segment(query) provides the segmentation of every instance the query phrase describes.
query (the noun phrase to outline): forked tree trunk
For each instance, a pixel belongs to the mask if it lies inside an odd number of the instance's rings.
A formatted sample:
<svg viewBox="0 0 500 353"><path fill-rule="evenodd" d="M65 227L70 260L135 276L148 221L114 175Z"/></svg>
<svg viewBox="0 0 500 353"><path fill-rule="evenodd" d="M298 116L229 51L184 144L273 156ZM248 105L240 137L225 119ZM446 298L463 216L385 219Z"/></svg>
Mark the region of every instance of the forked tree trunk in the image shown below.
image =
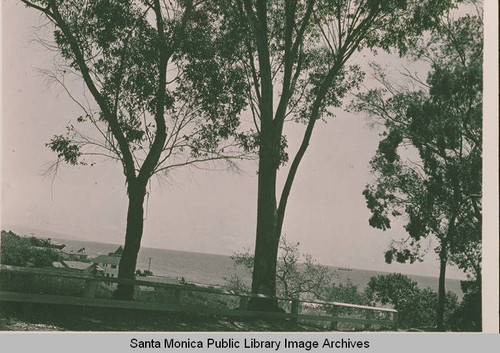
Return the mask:
<svg viewBox="0 0 500 353"><path fill-rule="evenodd" d="M145 188L138 187L129 185L128 192L129 202L127 215L127 219L125 243L122 256L119 265L118 277L121 279L134 279L138 254L142 237L144 220L143 222L144 209L143 206L146 192ZM114 295L115 299L129 300L133 300L134 286L126 284L118 284L118 288Z"/></svg>

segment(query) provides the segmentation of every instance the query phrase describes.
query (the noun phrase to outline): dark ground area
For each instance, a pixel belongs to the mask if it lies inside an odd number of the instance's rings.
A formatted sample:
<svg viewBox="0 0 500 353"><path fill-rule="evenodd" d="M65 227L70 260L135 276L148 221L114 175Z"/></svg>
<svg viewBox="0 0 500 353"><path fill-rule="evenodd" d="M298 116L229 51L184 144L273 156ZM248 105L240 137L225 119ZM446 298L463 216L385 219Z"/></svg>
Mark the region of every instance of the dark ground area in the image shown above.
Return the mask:
<svg viewBox="0 0 500 353"><path fill-rule="evenodd" d="M302 332L329 331L325 328L300 324L292 326L288 321L280 320L240 319L181 313L155 312L149 311L82 307L41 304L19 303L0 303L0 330L5 331L189 331L193 332L202 331L240 332L251 331L257 332L261 331L282 332L298 331Z"/></svg>

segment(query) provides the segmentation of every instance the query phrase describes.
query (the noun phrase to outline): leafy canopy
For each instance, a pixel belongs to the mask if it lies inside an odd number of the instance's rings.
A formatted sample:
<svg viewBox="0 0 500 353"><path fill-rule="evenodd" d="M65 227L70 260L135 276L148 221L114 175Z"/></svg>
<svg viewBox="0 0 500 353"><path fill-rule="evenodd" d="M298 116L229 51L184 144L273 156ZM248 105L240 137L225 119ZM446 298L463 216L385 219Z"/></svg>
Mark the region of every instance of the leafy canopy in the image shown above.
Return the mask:
<svg viewBox="0 0 500 353"><path fill-rule="evenodd" d="M376 75L383 87L358 95L354 108L368 113L370 117L384 126L383 136L371 165L376 181L364 190L367 206L373 212L369 222L371 226L385 230L391 227L391 218L404 217L409 238L397 247L392 246L386 254L386 261L412 262L420 258L420 242L431 235L437 237L440 243L436 250L446 247L451 260L473 277L480 274L482 162L482 19L480 11L477 16L470 14L455 20L448 15L430 37L418 44L412 52L412 58L428 60L431 68L426 81L422 82L408 71L411 80L418 90L400 89L389 81L379 66L374 66Z"/></svg>
<svg viewBox="0 0 500 353"><path fill-rule="evenodd" d="M129 182L136 177L144 181L154 174L180 166L215 160L243 157L234 141L239 125L238 115L246 104L243 93L243 73L234 63L235 46L230 29L218 20L220 14L218 8L205 2L195 3L191 1L91 0L79 3L69 0L59 1L51 0L23 1L27 6L42 11L53 25L54 43L49 43L63 59L60 68L48 74L65 87L84 113L69 125L66 134L56 135L47 145L58 154L59 160L71 164L87 164L89 159L100 157L111 158L121 162ZM69 91L65 83L76 77L85 81L86 89L82 96ZM89 123L95 127L93 132L79 125ZM89 92L93 99L86 97Z"/></svg>

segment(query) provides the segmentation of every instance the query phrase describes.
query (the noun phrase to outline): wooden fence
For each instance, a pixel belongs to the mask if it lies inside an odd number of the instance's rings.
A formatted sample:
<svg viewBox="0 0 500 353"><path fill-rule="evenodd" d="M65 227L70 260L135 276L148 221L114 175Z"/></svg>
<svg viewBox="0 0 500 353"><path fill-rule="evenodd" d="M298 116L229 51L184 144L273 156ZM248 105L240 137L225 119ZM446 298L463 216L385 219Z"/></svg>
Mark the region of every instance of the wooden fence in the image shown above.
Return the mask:
<svg viewBox="0 0 500 353"><path fill-rule="evenodd" d="M398 318L398 312L393 309L332 302L286 298L276 298L282 307L288 308L287 312L263 312L246 310L246 305L251 297L265 298L267 296L244 293L237 293L217 288L187 284L174 284L150 281L143 279L130 280L108 277L96 276L60 269L28 268L0 265L0 283L8 284L16 276L24 276L26 282L32 281L37 277L52 277L82 282L81 296L34 292L36 288L29 285L21 291L11 289L7 284L7 289L0 287L0 301L9 302L23 302L96 307L131 309L178 312L189 312L203 314L237 317L247 317L267 319L286 319L292 322L321 322L329 324L331 330L339 330L338 323L363 324L366 330L374 328L395 328ZM140 301L140 298L133 301L118 300L109 298L101 298L96 295L98 286L102 285L107 286L119 283L134 285L136 289L136 293L156 291L168 291L172 294L167 302L160 302ZM231 299L222 302L232 302L237 304L232 308L228 306L223 307L208 304L190 303L186 304L185 297L196 293L208 296L220 296Z"/></svg>

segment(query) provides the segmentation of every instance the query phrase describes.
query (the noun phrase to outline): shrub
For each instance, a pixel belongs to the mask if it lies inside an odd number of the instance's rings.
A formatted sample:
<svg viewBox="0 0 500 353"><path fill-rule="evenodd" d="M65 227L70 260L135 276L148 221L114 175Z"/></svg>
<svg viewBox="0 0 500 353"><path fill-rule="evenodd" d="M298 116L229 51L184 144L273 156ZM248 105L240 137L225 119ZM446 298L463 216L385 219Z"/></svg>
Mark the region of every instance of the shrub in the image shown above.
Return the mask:
<svg viewBox="0 0 500 353"><path fill-rule="evenodd" d="M369 305L370 301L367 296L363 292L359 291L358 286L352 283L351 279L347 279L345 282L336 284L334 282L328 292L326 299L328 301L332 301L352 304L365 305Z"/></svg>
<svg viewBox="0 0 500 353"><path fill-rule="evenodd" d="M32 238L27 238L21 237L10 231L2 231L1 234L0 261L1 264L25 267L51 267L54 261L59 261L62 259L60 254L50 247L38 248L32 246L33 242ZM44 241L43 244L50 244L50 241Z"/></svg>
<svg viewBox="0 0 500 353"><path fill-rule="evenodd" d="M482 311L481 284L481 280L476 280L472 281L462 281L461 284L462 289L465 294L460 304L449 317L449 325L451 329L457 331L478 332L482 331Z"/></svg>
<svg viewBox="0 0 500 353"><path fill-rule="evenodd" d="M48 294L70 296L82 296L84 291L85 281L80 279L74 279L70 278L58 277L20 273L7 273L0 275L0 287L5 291L41 294Z"/></svg>
<svg viewBox="0 0 500 353"><path fill-rule="evenodd" d="M390 305L399 312L399 321L398 325L402 328L429 328L435 326L437 317L438 294L430 289L421 289L417 287L417 282L413 281L407 276L400 274L390 274L372 277L365 292L368 298L372 301L372 306L379 302L383 305ZM445 322L448 322L452 312L456 310L458 299L454 293L448 291L446 295L445 318Z"/></svg>

